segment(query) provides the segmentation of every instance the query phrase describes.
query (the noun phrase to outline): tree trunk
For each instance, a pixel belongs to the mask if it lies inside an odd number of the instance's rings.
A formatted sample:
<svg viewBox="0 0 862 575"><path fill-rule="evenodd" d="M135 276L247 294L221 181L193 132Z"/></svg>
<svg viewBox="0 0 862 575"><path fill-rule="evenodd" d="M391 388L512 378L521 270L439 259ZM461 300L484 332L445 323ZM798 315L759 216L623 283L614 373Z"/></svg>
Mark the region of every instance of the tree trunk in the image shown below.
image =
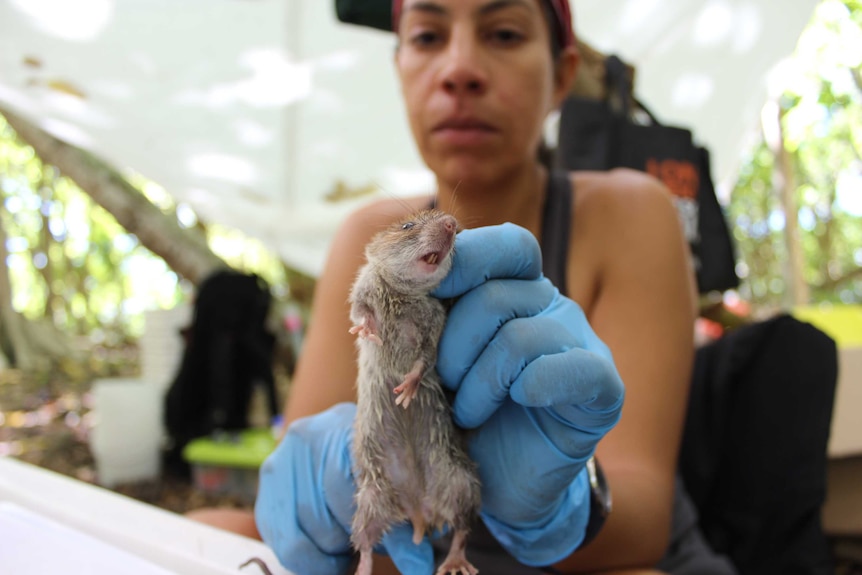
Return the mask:
<svg viewBox="0 0 862 575"><path fill-rule="evenodd" d="M22 364L31 365L34 354L24 335L22 326L23 320L13 307L12 300L12 293L10 277L6 263L8 256L6 248L7 237L3 223L2 213L4 209L0 202L0 261L4 265L0 265L0 350L8 360L9 364L16 367Z"/></svg>
<svg viewBox="0 0 862 575"><path fill-rule="evenodd" d="M804 278L804 257L798 224L798 215L799 211L796 199L796 178L791 157L785 146L783 124L785 111L778 105L778 113L777 122L778 136L775 148L777 176L777 186L785 216L785 225L784 236L788 255L786 266L787 303L791 306L806 305L810 299L810 289Z"/></svg>
<svg viewBox="0 0 862 575"><path fill-rule="evenodd" d="M59 140L20 116L0 107L0 112L19 136L31 146L45 163L54 165L94 199L100 205L115 217L119 224L137 237L141 244L160 257L178 274L197 285L215 270L229 266L210 250L204 236L195 229L184 229L180 227L174 214L166 214L150 202L144 195L113 168L89 153Z"/></svg>

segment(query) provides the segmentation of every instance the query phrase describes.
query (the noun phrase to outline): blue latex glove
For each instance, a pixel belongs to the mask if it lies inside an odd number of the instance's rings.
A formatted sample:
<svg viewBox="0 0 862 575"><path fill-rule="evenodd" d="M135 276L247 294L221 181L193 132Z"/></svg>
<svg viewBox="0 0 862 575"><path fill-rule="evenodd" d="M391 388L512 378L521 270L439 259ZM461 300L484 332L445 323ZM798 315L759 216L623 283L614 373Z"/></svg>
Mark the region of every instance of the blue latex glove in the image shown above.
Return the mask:
<svg viewBox="0 0 862 575"><path fill-rule="evenodd" d="M461 296L451 310L440 342L437 368L445 386L455 391L454 419L461 427L477 429L470 437L469 453L478 464L482 485L482 517L491 532L509 552L526 565L548 565L568 556L581 543L589 514L589 487L584 464L601 438L618 422L625 390L606 345L594 334L578 304L565 297L541 274L541 252L535 239L527 230L511 224L461 231L456 240L453 268L433 295L443 298Z"/></svg>
<svg viewBox="0 0 862 575"><path fill-rule="evenodd" d="M289 428L283 439L261 467L258 494L255 506L255 516L258 529L264 541L274 552L283 566L299 575L332 575L345 573L351 561L350 528L354 509L353 498L355 491L350 450L353 421L357 410L354 404L342 403L317 415L295 421ZM413 528L405 524L394 527L383 538L382 551L388 552L401 573L433 574L433 551L427 538L418 546L412 543Z"/></svg>

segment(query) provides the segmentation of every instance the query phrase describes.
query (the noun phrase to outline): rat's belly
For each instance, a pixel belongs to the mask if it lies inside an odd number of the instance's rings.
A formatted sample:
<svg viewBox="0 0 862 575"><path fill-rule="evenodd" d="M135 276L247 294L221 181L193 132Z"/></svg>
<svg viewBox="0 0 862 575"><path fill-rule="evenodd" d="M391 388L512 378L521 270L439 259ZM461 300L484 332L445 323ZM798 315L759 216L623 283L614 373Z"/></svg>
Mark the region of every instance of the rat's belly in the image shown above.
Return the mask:
<svg viewBox="0 0 862 575"><path fill-rule="evenodd" d="M413 488L422 484L428 465L439 459L435 455L441 451L448 451L452 440L451 419L442 392L436 384L424 380L417 396L407 409L395 404L395 397L388 385L383 389L378 388L377 393L360 396L358 417L362 421L361 432L366 449L367 464L376 467L383 477L395 487Z"/></svg>

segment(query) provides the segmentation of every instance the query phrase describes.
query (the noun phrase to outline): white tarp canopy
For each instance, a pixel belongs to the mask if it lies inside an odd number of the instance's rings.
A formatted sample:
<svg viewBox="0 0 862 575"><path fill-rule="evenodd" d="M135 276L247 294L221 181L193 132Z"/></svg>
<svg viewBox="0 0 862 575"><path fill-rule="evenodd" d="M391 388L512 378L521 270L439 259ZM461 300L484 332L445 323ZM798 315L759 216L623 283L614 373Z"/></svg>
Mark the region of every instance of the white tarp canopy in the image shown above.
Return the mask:
<svg viewBox="0 0 862 575"><path fill-rule="evenodd" d="M165 187L174 198L191 206L203 219L239 229L263 241L292 265L315 275L320 270L331 234L346 213L366 198L338 202L339 190L378 186L390 194L429 193L431 181L411 143L392 63L394 39L390 34L337 23L332 0L0 0L0 103L62 139L92 151L122 169L133 170ZM767 93L769 72L792 51L817 2L813 0L573 0L577 34L597 49L618 55L638 68L636 92L663 122L691 128L712 153L715 179L723 182L733 175L745 142L755 128Z"/></svg>

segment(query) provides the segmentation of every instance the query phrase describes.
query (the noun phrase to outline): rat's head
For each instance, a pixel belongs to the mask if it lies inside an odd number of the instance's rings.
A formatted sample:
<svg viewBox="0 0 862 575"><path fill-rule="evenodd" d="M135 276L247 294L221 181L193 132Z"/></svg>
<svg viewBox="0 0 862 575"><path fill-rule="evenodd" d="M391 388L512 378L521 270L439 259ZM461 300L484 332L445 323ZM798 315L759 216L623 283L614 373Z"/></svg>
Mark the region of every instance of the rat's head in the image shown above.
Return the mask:
<svg viewBox="0 0 862 575"><path fill-rule="evenodd" d="M427 293L439 284L449 271L458 224L454 217L439 210L422 210L392 225L375 236L366 249L366 257L392 287L404 293Z"/></svg>

